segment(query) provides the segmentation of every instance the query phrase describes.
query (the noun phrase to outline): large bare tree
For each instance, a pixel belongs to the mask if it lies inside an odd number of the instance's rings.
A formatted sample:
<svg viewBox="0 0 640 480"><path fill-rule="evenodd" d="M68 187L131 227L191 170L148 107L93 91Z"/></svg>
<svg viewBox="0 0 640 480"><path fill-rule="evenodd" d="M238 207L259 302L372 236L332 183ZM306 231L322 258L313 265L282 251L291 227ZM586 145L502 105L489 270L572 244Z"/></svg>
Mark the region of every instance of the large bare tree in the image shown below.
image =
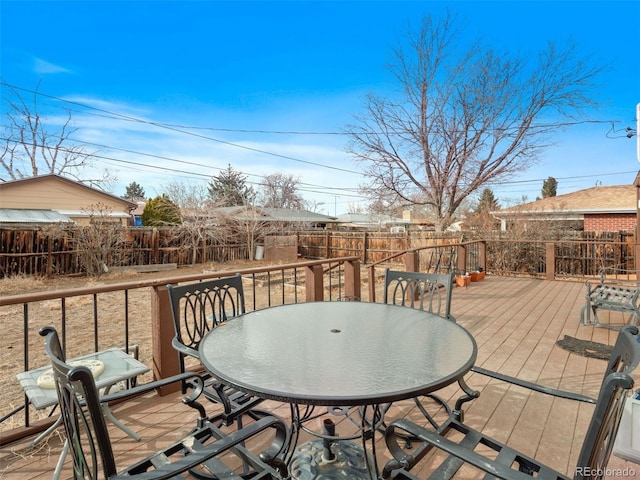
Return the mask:
<svg viewBox="0 0 640 480"><path fill-rule="evenodd" d="M305 204L304 200L299 193L298 189L300 181L298 177L282 172L278 172L265 176L261 183L261 196L260 194L261 205L265 207L279 208L302 209Z"/></svg>
<svg viewBox="0 0 640 480"><path fill-rule="evenodd" d="M81 178L85 168L89 166L92 153L87 151L83 145L74 142L71 137L78 129L72 125L72 113L68 110L57 126L50 118L42 116L39 110L39 91L30 92L34 97L29 103L18 90L3 83L3 100L5 116L3 120L4 133L0 153L0 180L4 181L21 179L44 174L60 174L99 187L111 187L114 179L105 171L100 178L91 179Z"/></svg>
<svg viewBox="0 0 640 480"><path fill-rule="evenodd" d="M534 56L498 53L484 46L478 41L464 49L453 15L448 14L441 21L427 16L417 31L410 30L407 43L396 48L390 68L399 88L398 94L389 99L371 94L367 97L363 114L357 116L355 124L347 127L351 142L348 149L364 166L369 182L362 187L375 200L382 200L389 205L424 205L432 211L437 230L443 230L454 221L456 212L465 198L492 182L496 182L530 166L550 143L561 122L592 102L589 97L592 81L603 68L591 65L589 57L581 57L572 43L566 43L560 48L551 44Z"/></svg>

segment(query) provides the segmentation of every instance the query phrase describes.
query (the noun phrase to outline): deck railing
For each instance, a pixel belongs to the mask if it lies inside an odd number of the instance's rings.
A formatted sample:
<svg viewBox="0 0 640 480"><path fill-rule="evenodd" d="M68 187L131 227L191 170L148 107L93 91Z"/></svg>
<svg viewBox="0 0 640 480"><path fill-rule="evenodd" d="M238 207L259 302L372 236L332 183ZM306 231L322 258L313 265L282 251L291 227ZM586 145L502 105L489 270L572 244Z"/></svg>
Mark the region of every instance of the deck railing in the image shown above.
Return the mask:
<svg viewBox="0 0 640 480"><path fill-rule="evenodd" d="M310 301L331 301L345 297L360 298L360 265L357 257L345 257L327 260L303 261L294 263L239 270L208 271L198 274L177 276L160 280L133 281L68 289L45 291L0 297L3 331L0 347L5 351L14 351L15 355L2 367L0 379L0 445L8 443L22 436L42 430L52 423L50 419L40 420L51 413L34 410L25 397L15 376L19 373L48 364L38 331L44 325L54 325L60 333L63 346L69 358L117 346L131 352L135 347L142 362L153 367L153 377L163 378L178 372L177 353L170 345L174 334L166 287L168 284L190 282L229 276L239 272L243 278L247 310L253 310L277 305ZM145 312L135 306L140 304L148 305Z"/></svg>
<svg viewBox="0 0 640 480"><path fill-rule="evenodd" d="M113 347L138 350L141 362L154 367L153 374L158 379L177 372L177 356L170 344L173 332L165 285L223 277L240 271L244 278L247 309L252 310L276 305L306 301L329 301L344 298L375 301L383 270L388 266L418 271L467 272L480 268L493 275L531 276L551 280L559 278L581 280L596 276L602 267L623 266L630 268L637 263L636 246L628 242L595 241L479 240L469 242L440 244L400 251L381 260L367 265L368 277L361 279L359 257L354 256L292 263L240 270L211 271L159 280L135 281L0 297L0 313L3 329L0 347L5 351L14 351L15 355L2 367L0 379L0 446L14 440L16 428L22 436L45 428L52 420L35 421L43 412L35 412L24 396L15 377L18 373L47 364L37 330L47 324L55 326L61 333L63 344L69 357ZM141 314L135 307L141 302L151 306ZM363 282L368 282L368 289L362 289Z"/></svg>

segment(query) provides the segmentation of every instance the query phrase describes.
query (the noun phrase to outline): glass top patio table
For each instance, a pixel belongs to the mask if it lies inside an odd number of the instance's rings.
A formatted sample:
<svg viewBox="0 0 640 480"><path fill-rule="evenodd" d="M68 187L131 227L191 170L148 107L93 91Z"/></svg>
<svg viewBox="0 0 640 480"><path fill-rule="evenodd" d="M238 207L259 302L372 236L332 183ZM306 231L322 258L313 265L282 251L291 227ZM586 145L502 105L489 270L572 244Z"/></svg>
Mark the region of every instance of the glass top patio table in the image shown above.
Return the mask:
<svg viewBox="0 0 640 480"><path fill-rule="evenodd" d="M273 307L248 313L232 319L209 332L200 343L200 358L204 367L222 382L246 392L263 398L299 404L333 406L373 405L405 399L433 392L462 378L473 366L477 353L476 341L463 327L436 315L408 307L366 302L311 302Z"/></svg>

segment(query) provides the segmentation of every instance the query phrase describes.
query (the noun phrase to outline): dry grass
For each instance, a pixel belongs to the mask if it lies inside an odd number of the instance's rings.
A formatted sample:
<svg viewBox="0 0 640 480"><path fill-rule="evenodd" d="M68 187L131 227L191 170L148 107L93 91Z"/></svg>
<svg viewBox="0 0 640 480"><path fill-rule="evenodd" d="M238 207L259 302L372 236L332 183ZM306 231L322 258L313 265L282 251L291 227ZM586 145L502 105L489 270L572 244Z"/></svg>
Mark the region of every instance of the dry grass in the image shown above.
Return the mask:
<svg viewBox="0 0 640 480"><path fill-rule="evenodd" d="M25 354L23 345L24 317L22 304L0 307L0 324L2 331L0 340L0 417L23 404L23 392L15 375L24 371ZM82 287L133 280L140 278L149 279L163 278L194 273L201 273L203 269L216 270L227 269L230 264L220 265L206 265L154 273L141 273L121 271L107 274L97 279L81 277L69 277L49 279L20 276L0 280L0 295L4 296L32 292ZM66 327L67 355L71 358L94 351L94 323L93 296L87 295L65 299L64 314ZM45 325L52 325L62 331L63 306L60 299L29 303L27 328L29 369L48 365L38 330ZM128 305L129 325L129 345L140 345L140 361L148 365L152 365L151 330L151 288L142 288L129 291ZM100 350L124 346L125 325L124 295L121 291L98 294L97 311ZM0 425L0 433L24 424L24 416L20 412ZM31 421L48 416L48 410L37 411L30 406ZM235 264L232 268L250 268L252 264ZM151 380L151 372L140 378L141 382Z"/></svg>

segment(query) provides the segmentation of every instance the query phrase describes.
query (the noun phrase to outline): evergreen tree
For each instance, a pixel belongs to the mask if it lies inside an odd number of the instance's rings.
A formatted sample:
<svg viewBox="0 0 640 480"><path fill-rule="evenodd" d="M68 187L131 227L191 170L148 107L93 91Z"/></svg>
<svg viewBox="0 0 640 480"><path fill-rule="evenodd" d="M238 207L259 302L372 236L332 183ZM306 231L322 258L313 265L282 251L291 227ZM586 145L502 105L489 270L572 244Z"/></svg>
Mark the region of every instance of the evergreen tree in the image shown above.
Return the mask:
<svg viewBox="0 0 640 480"><path fill-rule="evenodd" d="M557 194L557 180L553 177L549 176L543 183L542 190L542 198L555 197Z"/></svg>
<svg viewBox="0 0 640 480"><path fill-rule="evenodd" d="M254 189L247 185L246 176L233 170L230 164L227 169L222 171L219 175L212 177L208 187L209 197L217 204L223 206L234 206L251 205L255 201L256 193Z"/></svg>
<svg viewBox="0 0 640 480"><path fill-rule="evenodd" d="M490 188L485 188L482 193L475 210L475 213L494 211L499 209L500 207L496 198L493 192Z"/></svg>
<svg viewBox="0 0 640 480"><path fill-rule="evenodd" d="M135 181L131 183L126 187L125 194L121 197L130 200L140 199L145 198L145 192L142 186L137 183Z"/></svg>
<svg viewBox="0 0 640 480"><path fill-rule="evenodd" d="M182 223L179 207L165 194L148 200L142 214L142 220L143 226L164 226L177 225Z"/></svg>

